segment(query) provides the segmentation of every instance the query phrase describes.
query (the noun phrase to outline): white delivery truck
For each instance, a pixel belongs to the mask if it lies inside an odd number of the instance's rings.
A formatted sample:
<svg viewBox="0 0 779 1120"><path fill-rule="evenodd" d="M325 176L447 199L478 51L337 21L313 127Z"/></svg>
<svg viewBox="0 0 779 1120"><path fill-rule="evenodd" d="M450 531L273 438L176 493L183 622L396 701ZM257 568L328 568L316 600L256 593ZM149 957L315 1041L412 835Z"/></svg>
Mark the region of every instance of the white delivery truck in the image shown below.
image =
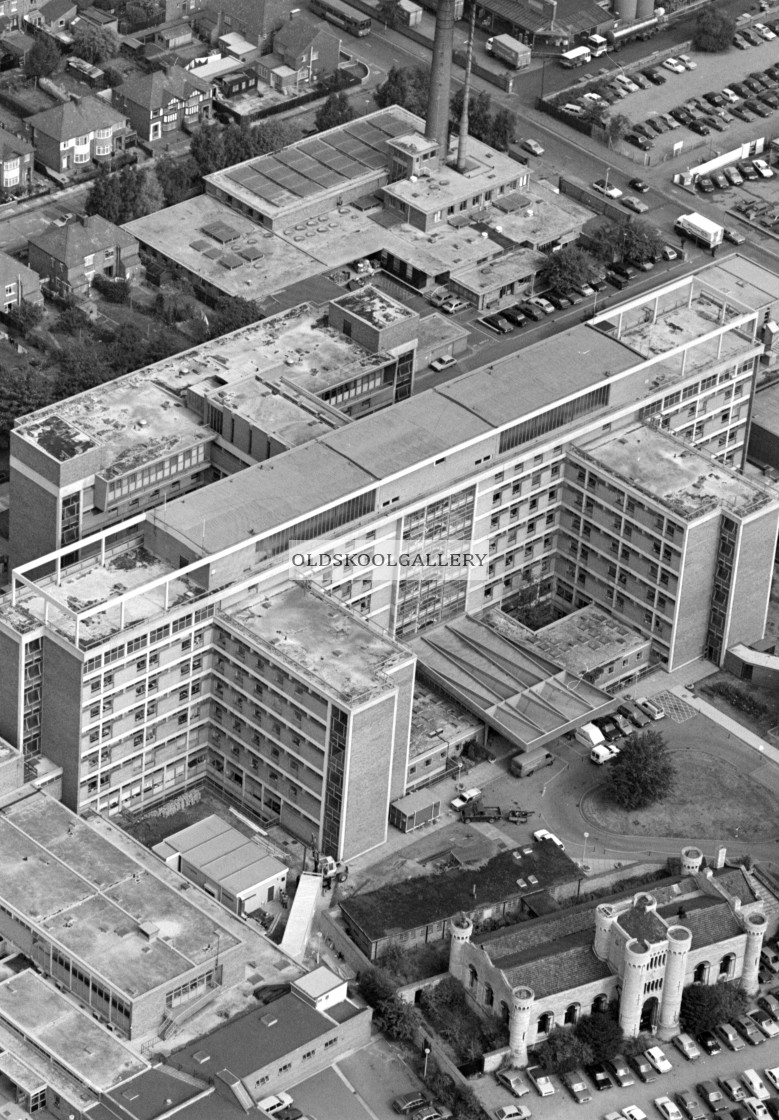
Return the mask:
<svg viewBox="0 0 779 1120"><path fill-rule="evenodd" d="M584 46L579 46L561 54L560 59L560 63L563 67L572 68L591 62L592 54L589 48Z"/></svg>
<svg viewBox="0 0 779 1120"><path fill-rule="evenodd" d="M487 39L485 46L486 52L503 61L515 69L522 69L530 66L531 56L531 51L529 47L507 34L503 34Z"/></svg>
<svg viewBox="0 0 779 1120"><path fill-rule="evenodd" d="M574 736L575 740L585 747L592 748L605 745L605 737L599 728L594 723L587 723L575 729Z"/></svg>
<svg viewBox="0 0 779 1120"><path fill-rule="evenodd" d="M675 232L682 237L687 237L708 248L715 248L723 242L724 228L711 220L697 213L688 213L677 218L675 224Z"/></svg>

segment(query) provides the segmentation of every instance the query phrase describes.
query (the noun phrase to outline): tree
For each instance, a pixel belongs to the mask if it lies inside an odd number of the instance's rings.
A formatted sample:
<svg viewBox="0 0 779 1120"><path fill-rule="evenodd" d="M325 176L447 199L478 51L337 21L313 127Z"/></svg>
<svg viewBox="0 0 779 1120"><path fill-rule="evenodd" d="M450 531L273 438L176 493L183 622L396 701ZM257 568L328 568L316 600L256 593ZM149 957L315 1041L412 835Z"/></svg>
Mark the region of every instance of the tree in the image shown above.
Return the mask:
<svg viewBox="0 0 779 1120"><path fill-rule="evenodd" d="M400 0L379 0L377 7L377 13L380 20L384 23L385 29L394 29L398 21L400 6Z"/></svg>
<svg viewBox="0 0 779 1120"><path fill-rule="evenodd" d="M624 253L628 224L606 220L597 225L588 238L588 244L594 256L599 260L609 263L622 258Z"/></svg>
<svg viewBox="0 0 779 1120"><path fill-rule="evenodd" d="M365 972L360 973L358 979L361 993L368 1004L375 1009L379 1007L385 1002L394 997L396 988L386 971L380 968L371 968Z"/></svg>
<svg viewBox="0 0 779 1120"><path fill-rule="evenodd" d="M617 113L605 119L604 123L609 143L615 143L620 140L629 133L632 127L632 122L626 115Z"/></svg>
<svg viewBox="0 0 779 1120"><path fill-rule="evenodd" d="M25 72L28 76L38 78L48 76L55 72L61 63L62 57L56 45L47 37L43 37L36 40L25 61Z"/></svg>
<svg viewBox="0 0 779 1120"><path fill-rule="evenodd" d="M625 258L636 263L653 260L661 253L664 243L664 239L656 228L641 220L633 220L628 223L623 232L623 253Z"/></svg>
<svg viewBox="0 0 779 1120"><path fill-rule="evenodd" d="M22 299L20 303L13 306L7 313L9 323L22 337L26 337L42 321L44 313L42 304L34 304Z"/></svg>
<svg viewBox="0 0 779 1120"><path fill-rule="evenodd" d="M192 157L188 155L182 158L174 158L164 154L156 161L155 168L156 177L162 191L166 205L174 205L186 198L199 176L198 166Z"/></svg>
<svg viewBox="0 0 779 1120"><path fill-rule="evenodd" d="M115 34L109 29L81 21L74 35L73 53L87 62L95 65L106 59L115 57L119 50L120 43Z"/></svg>
<svg viewBox="0 0 779 1120"><path fill-rule="evenodd" d="M255 301L237 297L224 297L216 301L214 311L210 317L211 337L215 338L239 329L264 317L259 304Z"/></svg>
<svg viewBox="0 0 779 1120"><path fill-rule="evenodd" d="M563 1073L594 1061L594 1055L591 1047L579 1037L576 1031L565 1027L555 1027L544 1042L535 1048L535 1058L547 1073Z"/></svg>
<svg viewBox="0 0 779 1120"><path fill-rule="evenodd" d="M506 108L499 108L493 117L490 126L488 143L499 151L507 151L515 139L516 131L516 120L514 114Z"/></svg>
<svg viewBox="0 0 779 1120"><path fill-rule="evenodd" d="M641 733L634 733L626 739L619 754L610 763L606 787L612 799L623 808L630 810L641 809L667 797L673 788L676 777L676 770L662 734L651 729Z"/></svg>
<svg viewBox="0 0 779 1120"><path fill-rule="evenodd" d="M421 116L426 116L430 77L429 69L424 67L406 68L392 66L386 80L374 93L374 100L379 109L392 105L399 105Z"/></svg>
<svg viewBox="0 0 779 1120"><path fill-rule="evenodd" d="M413 1005L393 995L392 998L383 1002L377 1012L376 1019L378 1026L391 1038L401 1041L409 1042L413 1040L419 1020L418 1013Z"/></svg>
<svg viewBox="0 0 779 1120"><path fill-rule="evenodd" d="M44 407L51 402L51 395L47 382L35 371L4 368L0 361L0 437L5 441L17 418Z"/></svg>
<svg viewBox="0 0 779 1120"><path fill-rule="evenodd" d="M730 48L736 29L736 21L729 13L721 9L706 6L698 15L693 35L693 47L698 50L709 52L720 52Z"/></svg>
<svg viewBox="0 0 779 1120"><path fill-rule="evenodd" d="M118 175L111 175L104 169L100 170L90 190L85 203L86 214L97 214L115 224L123 224L163 208L165 201L162 189L153 170L147 170L129 166L122 169Z"/></svg>
<svg viewBox="0 0 779 1120"><path fill-rule="evenodd" d="M594 262L588 254L573 244L569 244L554 252L549 253L538 274L539 289L550 289L554 295L563 295L572 288L588 282L594 267Z"/></svg>
<svg viewBox="0 0 779 1120"><path fill-rule="evenodd" d="M575 1030L578 1040L590 1048L595 1061L605 1061L609 1060L619 1053L623 1043L623 1033L618 1022L608 1010L582 1017L576 1025Z"/></svg>
<svg viewBox="0 0 779 1120"><path fill-rule="evenodd" d="M190 148L190 152L200 171L201 175L205 176L225 166L224 155L223 128L216 124L206 124L199 128L192 137Z"/></svg>
<svg viewBox="0 0 779 1120"><path fill-rule="evenodd" d="M345 123L353 119L354 112L345 92L341 91L330 95L319 108L315 116L315 126L321 132Z"/></svg>
<svg viewBox="0 0 779 1120"><path fill-rule="evenodd" d="M731 1021L735 1017L744 1013L749 1001L743 990L734 983L719 983L714 985L694 984L688 986L683 990L680 1014L686 1030L693 1034L712 1029L722 1022Z"/></svg>

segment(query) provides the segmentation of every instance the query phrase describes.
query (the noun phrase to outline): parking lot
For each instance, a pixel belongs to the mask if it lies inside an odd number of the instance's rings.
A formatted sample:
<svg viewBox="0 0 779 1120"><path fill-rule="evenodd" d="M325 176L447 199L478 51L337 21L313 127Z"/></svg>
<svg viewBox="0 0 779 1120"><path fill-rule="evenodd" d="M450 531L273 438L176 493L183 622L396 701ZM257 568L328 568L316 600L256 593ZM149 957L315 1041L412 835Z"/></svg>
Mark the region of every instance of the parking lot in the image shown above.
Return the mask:
<svg viewBox="0 0 779 1120"><path fill-rule="evenodd" d="M740 82L752 72L763 71L779 62L779 38L743 50L732 48L726 52L714 54L690 52L690 57L697 67L679 74L659 66L666 83L632 92L611 106L608 114L624 114L635 124L640 124L685 104L691 98L701 98L703 94L722 90L733 82ZM709 151L724 151L761 136L770 137L779 132L779 110L773 111L766 106L770 114L764 118L756 117L749 123L735 117L730 121L725 120L723 131L712 130L709 136L702 137L681 126L652 137L652 150L646 153L650 164L656 165L672 154L676 145L682 143L681 153L700 151L701 159L690 160L689 156L687 162L703 162ZM600 80L614 79L621 67L607 55L609 65L599 69ZM633 155L640 159L640 153L633 147ZM586 76L591 83L594 75L590 73Z"/></svg>

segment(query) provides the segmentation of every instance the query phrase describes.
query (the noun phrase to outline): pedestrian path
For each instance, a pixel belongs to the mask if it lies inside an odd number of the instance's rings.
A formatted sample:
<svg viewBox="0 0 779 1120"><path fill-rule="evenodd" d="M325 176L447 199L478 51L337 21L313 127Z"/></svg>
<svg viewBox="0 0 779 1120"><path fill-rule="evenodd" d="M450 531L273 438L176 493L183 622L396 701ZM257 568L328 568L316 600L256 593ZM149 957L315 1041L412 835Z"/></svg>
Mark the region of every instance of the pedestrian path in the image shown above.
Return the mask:
<svg viewBox="0 0 779 1120"><path fill-rule="evenodd" d="M699 697L691 693L683 686L677 686L673 690L681 699L724 728L744 743L761 753L768 759L775 763L779 763L779 749L745 727L740 723Z"/></svg>

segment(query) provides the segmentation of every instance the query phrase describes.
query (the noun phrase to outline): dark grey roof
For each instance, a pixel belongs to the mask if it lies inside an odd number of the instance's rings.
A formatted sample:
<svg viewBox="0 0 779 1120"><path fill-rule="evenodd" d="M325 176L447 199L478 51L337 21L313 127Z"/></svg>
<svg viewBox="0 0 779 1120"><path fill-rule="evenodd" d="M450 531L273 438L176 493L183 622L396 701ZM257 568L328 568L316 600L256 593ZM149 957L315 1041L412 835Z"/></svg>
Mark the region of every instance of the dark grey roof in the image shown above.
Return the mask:
<svg viewBox="0 0 779 1120"><path fill-rule="evenodd" d="M687 901L682 904L683 913L679 914L679 905L675 903L663 908L663 917L671 924L678 924L689 929L692 934L692 950L732 938L744 932L740 924L726 901L710 896L704 896L699 898Z"/></svg>
<svg viewBox="0 0 779 1120"><path fill-rule="evenodd" d="M589 933L574 935L550 947L538 947L535 952L523 956L522 960L508 967L502 966L512 987L523 985L532 988L537 999L548 996L613 976L612 972L607 963L598 959L593 952Z"/></svg>
<svg viewBox="0 0 779 1120"><path fill-rule="evenodd" d="M745 904L751 903L757 900L758 896L752 888L741 868L735 868L715 871L713 880L730 895Z"/></svg>

